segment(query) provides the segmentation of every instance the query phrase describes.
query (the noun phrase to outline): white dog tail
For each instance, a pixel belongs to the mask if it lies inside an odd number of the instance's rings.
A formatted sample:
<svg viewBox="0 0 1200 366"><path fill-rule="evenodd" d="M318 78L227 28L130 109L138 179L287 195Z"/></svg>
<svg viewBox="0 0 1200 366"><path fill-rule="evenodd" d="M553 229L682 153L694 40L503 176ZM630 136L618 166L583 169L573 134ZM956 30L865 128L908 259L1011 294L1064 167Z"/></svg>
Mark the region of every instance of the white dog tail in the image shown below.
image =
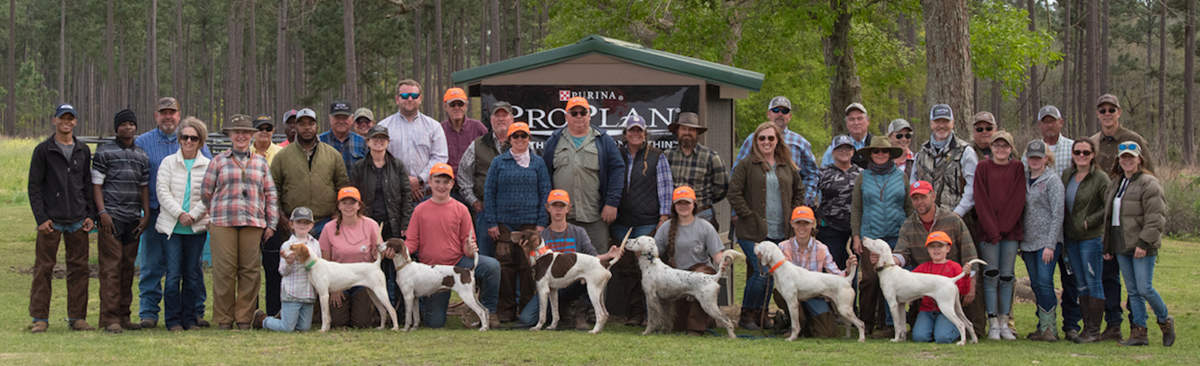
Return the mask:
<svg viewBox="0 0 1200 366"><path fill-rule="evenodd" d="M961 273L952 279L956 282L969 273L970 273L970 267L975 264L986 265L987 263L980 259L974 259L967 262L963 269Z"/></svg>
<svg viewBox="0 0 1200 366"><path fill-rule="evenodd" d="M726 249L721 252L721 263L717 263L718 268L717 272L714 276L719 278L723 275L724 263L728 261L743 259L745 258L745 255L735 250L731 249Z"/></svg>

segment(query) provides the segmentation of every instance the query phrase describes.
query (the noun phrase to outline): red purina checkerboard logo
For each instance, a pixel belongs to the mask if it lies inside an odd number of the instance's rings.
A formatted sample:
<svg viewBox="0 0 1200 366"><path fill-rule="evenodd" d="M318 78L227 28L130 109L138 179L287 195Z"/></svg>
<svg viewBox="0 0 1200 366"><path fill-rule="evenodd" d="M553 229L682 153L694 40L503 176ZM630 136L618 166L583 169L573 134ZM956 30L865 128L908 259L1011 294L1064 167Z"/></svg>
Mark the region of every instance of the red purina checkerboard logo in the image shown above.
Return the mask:
<svg viewBox="0 0 1200 366"><path fill-rule="evenodd" d="M570 90L559 90L559 100L564 102L569 100L571 96L571 94Z"/></svg>

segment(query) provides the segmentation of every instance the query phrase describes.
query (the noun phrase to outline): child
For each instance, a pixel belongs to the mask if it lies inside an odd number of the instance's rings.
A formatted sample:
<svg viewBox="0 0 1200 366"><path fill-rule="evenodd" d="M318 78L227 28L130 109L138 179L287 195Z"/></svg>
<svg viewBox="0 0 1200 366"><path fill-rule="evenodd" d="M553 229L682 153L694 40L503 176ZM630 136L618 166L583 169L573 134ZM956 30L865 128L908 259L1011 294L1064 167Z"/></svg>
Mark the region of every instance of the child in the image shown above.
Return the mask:
<svg viewBox="0 0 1200 366"><path fill-rule="evenodd" d="M791 216L791 226L795 236L778 244L786 259L793 264L813 272L821 272L844 276L846 275L837 265L828 247L814 237L816 218L813 210L806 206L798 206L793 209ZM840 328L828 301L822 297L807 299L800 304L802 313L798 316L803 330L813 337L831 338L840 337ZM785 319L777 319L775 323L780 330L789 330L791 325L789 310L784 308ZM847 254L846 264L847 268L858 265L855 254ZM776 304L786 304L777 291L775 297Z"/></svg>
<svg viewBox="0 0 1200 366"><path fill-rule="evenodd" d="M569 195L565 190L557 189L550 192L547 199L546 208L550 215L550 225L539 234L545 246L555 252L562 253L580 253L595 256L603 263L615 258L620 258L623 252L619 247L611 249L607 253L596 256L597 252L583 227L567 223L567 216L571 209ZM571 304L570 311L559 313L565 316L573 316L575 328L581 330L588 330L592 328L587 321L587 315L591 308L586 295L586 287L581 283L577 282L569 286L559 290L559 304ZM535 294L534 298L526 304L518 318L521 325L532 326L537 323L539 315L539 305Z"/></svg>
<svg viewBox="0 0 1200 366"><path fill-rule="evenodd" d="M311 209L302 206L294 209L290 217L293 234L288 240L281 244L279 270L282 277L280 288L281 300L281 309L277 317L268 317L260 310L256 312L256 325L262 328L281 332L302 331L308 330L312 323L313 308L316 296L309 281L309 273L305 263L297 263L290 249L291 245L299 243L306 245L311 255L321 257L320 242L309 234L315 224Z"/></svg>
<svg viewBox="0 0 1200 366"><path fill-rule="evenodd" d="M912 328L912 339L916 342L925 342L950 343L958 341L960 336L954 325L940 311L935 301L927 296L922 298L918 316ZM962 272L961 265L946 258L953 240L943 231L934 231L927 236L925 247L931 258L931 260L916 267L912 272L936 274L951 277L956 276ZM967 294L973 281L972 276L965 276L956 282L961 296Z"/></svg>

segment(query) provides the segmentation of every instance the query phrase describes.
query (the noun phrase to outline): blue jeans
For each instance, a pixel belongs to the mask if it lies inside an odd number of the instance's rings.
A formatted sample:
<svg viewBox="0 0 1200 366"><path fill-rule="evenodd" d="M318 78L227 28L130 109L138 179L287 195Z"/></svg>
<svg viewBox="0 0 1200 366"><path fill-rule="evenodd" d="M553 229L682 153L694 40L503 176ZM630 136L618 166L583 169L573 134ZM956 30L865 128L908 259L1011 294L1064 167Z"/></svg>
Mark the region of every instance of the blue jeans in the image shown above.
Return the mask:
<svg viewBox="0 0 1200 366"><path fill-rule="evenodd" d="M998 243L992 243L982 242L978 247L980 256L986 263L983 282L986 310L989 315L1010 314L1013 289L1015 259L1018 247L1017 241L1003 240Z"/></svg>
<svg viewBox="0 0 1200 366"><path fill-rule="evenodd" d="M1088 296L1099 299L1105 299L1102 279L1103 269L1103 246L1101 237L1084 240L1066 240L1067 254L1076 279L1074 286L1079 289L1080 296Z"/></svg>
<svg viewBox="0 0 1200 366"><path fill-rule="evenodd" d="M207 234L199 234L173 234L164 244L164 250L166 265L166 278L163 298L165 326L169 328L178 325L188 329L195 326L197 318L189 315L196 314L196 299L197 295L194 291L198 282L203 282L203 277L199 275L200 257Z"/></svg>
<svg viewBox="0 0 1200 366"><path fill-rule="evenodd" d="M631 229L633 229L629 236L630 240L642 236L646 236L653 235L657 224L643 225L626 225L614 223L610 225L610 235L612 239L618 241L616 245L620 245L619 239L620 240L625 237L626 233Z"/></svg>
<svg viewBox="0 0 1200 366"><path fill-rule="evenodd" d="M263 328L270 330L282 332L305 331L309 329L312 323L312 319L314 303L305 303L285 301L281 303L281 308L278 317L267 317L263 322Z"/></svg>
<svg viewBox="0 0 1200 366"><path fill-rule="evenodd" d="M801 305L807 313L812 316L815 316L829 312L831 308L828 301L820 297L804 300Z"/></svg>
<svg viewBox="0 0 1200 366"><path fill-rule="evenodd" d="M738 243L746 257L747 273L743 294L742 309L749 310L757 310L762 308L765 300L768 279L765 275L766 269L761 266L757 257L754 252L754 246L756 242L739 238ZM776 242L777 240L767 239L765 240Z"/></svg>
<svg viewBox="0 0 1200 366"><path fill-rule="evenodd" d="M577 282L565 288L558 289L559 309L560 316L568 311L571 302L581 298L586 300L590 300L587 291L586 285ZM535 293L529 302L523 307L518 316L518 324L522 326L533 326L537 324L540 318L540 302L539 295ZM553 314L548 311L545 326L552 322ZM548 301L546 306L556 306ZM557 291L552 288L551 291Z"/></svg>
<svg viewBox="0 0 1200 366"><path fill-rule="evenodd" d="M1120 266L1120 271L1125 281L1127 291L1132 323L1145 328L1148 316L1145 304L1149 303L1158 321L1163 323L1169 316L1167 306L1152 285L1156 256L1146 256L1142 258L1134 258L1130 255L1117 255L1116 258Z"/></svg>
<svg viewBox="0 0 1200 366"><path fill-rule="evenodd" d="M500 270L498 261L492 257L480 255L478 266L473 274L480 293L480 302L493 317L497 309L497 303L499 296ZM450 296L449 290L425 297L420 299L419 309L423 323L432 328L440 328L444 326L446 319L446 310ZM473 264L473 258L463 257L455 266L469 269Z"/></svg>
<svg viewBox="0 0 1200 366"><path fill-rule="evenodd" d="M484 227L484 224L482 220L483 214L482 212L476 215L475 229L476 231L476 240L479 252L485 256L488 257L494 258L496 246L494 241L488 233L488 227Z"/></svg>
<svg viewBox="0 0 1200 366"><path fill-rule="evenodd" d="M1046 263L1042 261L1042 250L1035 251L1021 251L1020 254L1025 265L1030 279L1031 288L1035 296L1035 303L1040 310L1046 311L1050 311L1056 308L1058 299L1054 290L1054 271L1057 263L1058 251L1054 251L1050 263Z"/></svg>
<svg viewBox="0 0 1200 366"><path fill-rule="evenodd" d="M934 341L941 344L952 343L958 341L961 337L956 327L949 320L946 316L939 312L920 311L918 314L912 328L912 340L915 342L920 342L924 343Z"/></svg>

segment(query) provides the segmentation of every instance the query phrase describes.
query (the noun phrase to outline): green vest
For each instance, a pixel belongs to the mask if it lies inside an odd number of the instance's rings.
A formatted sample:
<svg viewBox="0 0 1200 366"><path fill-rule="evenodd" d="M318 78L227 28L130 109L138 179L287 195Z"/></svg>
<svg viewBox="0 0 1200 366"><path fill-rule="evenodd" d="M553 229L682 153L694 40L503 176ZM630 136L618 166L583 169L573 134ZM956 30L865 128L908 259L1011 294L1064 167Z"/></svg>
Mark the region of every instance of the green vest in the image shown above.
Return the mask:
<svg viewBox="0 0 1200 366"><path fill-rule="evenodd" d="M487 173L494 158L500 155L501 152L497 150L494 134L489 133L473 141L475 156L473 178L474 185L473 190L475 195L482 201L486 183Z"/></svg>

